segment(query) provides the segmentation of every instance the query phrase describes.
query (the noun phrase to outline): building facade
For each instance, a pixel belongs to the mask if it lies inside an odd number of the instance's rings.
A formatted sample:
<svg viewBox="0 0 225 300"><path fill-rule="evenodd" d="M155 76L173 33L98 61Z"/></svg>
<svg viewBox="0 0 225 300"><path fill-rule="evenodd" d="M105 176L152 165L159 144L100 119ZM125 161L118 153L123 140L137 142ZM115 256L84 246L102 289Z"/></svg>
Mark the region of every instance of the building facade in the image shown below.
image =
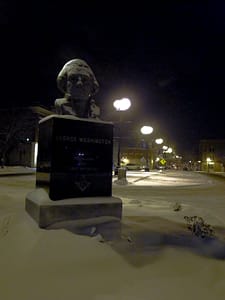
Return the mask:
<svg viewBox="0 0 225 300"><path fill-rule="evenodd" d="M201 140L199 146L199 150L201 165L201 170L211 172L209 171L220 172L224 172L225 170L225 139L204 139L206 140Z"/></svg>

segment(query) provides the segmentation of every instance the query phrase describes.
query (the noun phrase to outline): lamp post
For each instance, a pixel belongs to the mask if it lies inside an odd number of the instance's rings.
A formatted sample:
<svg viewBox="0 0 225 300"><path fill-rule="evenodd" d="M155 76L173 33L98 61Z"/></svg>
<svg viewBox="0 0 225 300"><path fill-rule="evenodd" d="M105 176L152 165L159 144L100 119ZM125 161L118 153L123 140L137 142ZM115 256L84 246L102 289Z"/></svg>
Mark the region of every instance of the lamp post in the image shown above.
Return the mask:
<svg viewBox="0 0 225 300"><path fill-rule="evenodd" d="M209 174L209 167L211 160L212 159L208 157L206 158L207 166L207 171Z"/></svg>
<svg viewBox="0 0 225 300"><path fill-rule="evenodd" d="M166 164L167 166L170 162L171 164L171 156L173 152L173 149L170 147L165 145L162 147L163 151L163 155L166 162Z"/></svg>
<svg viewBox="0 0 225 300"><path fill-rule="evenodd" d="M149 126L142 126L140 130L143 135L150 135L153 131L153 127ZM146 164L145 171L149 171L149 143L148 141L144 141L146 142Z"/></svg>
<svg viewBox="0 0 225 300"><path fill-rule="evenodd" d="M131 101L127 98L123 98L121 99L115 100L113 103L113 105L115 108L118 113L119 111L119 118L118 135L118 144L117 161L117 165L115 173L116 175L118 172L119 167L120 169L121 163L121 131L122 116L121 112L125 111L129 109L131 105Z"/></svg>
<svg viewBox="0 0 225 300"><path fill-rule="evenodd" d="M155 152L156 156L156 158L153 158L153 168L155 168L155 164L157 157L159 161L160 157L159 159L160 154L160 151L158 147ZM155 142L158 146L162 144L164 141L162 138L158 138L154 140L156 141Z"/></svg>

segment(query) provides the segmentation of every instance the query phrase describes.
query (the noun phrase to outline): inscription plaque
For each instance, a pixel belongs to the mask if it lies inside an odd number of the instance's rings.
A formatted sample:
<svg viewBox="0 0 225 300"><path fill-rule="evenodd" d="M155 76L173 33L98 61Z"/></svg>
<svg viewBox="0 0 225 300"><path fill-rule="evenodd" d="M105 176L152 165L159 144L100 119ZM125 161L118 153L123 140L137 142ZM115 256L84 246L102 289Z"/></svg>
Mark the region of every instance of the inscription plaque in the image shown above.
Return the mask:
<svg viewBox="0 0 225 300"><path fill-rule="evenodd" d="M50 199L55 200L78 197L85 197L108 196L112 196L112 160L113 138L113 124L108 122L97 121L54 115L41 119L39 126L39 138L37 166L36 187L41 187L46 189L49 194Z"/></svg>

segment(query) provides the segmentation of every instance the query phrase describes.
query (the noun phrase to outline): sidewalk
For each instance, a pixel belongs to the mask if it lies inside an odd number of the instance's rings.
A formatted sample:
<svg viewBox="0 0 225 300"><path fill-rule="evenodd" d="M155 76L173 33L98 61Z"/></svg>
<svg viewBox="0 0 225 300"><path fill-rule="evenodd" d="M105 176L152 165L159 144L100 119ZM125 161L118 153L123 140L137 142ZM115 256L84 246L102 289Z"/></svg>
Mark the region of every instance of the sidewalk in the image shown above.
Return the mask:
<svg viewBox="0 0 225 300"><path fill-rule="evenodd" d="M204 171L197 171L198 173L203 174L210 176L224 177L225 179L225 172L216 172L212 171L208 172Z"/></svg>
<svg viewBox="0 0 225 300"><path fill-rule="evenodd" d="M5 166L4 168L0 168L0 176L9 176L26 175L31 175L36 173L36 168L33 168L21 166Z"/></svg>

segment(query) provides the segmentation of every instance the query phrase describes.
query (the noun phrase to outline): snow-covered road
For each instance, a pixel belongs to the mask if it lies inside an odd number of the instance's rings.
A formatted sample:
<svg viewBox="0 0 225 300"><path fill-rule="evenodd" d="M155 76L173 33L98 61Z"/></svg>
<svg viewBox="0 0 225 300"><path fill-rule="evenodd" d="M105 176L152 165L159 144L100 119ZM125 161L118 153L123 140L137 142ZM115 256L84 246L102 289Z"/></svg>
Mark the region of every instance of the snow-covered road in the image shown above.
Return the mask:
<svg viewBox="0 0 225 300"><path fill-rule="evenodd" d="M145 212L145 214L162 214L171 215L178 219L186 214L194 213L208 218L216 225L225 225L225 178L218 178L209 176L206 174L202 174L193 172L171 171L167 171L163 173L155 172L150 172L147 176L146 173L130 172L127 177L128 185L123 185L113 184L113 191L114 195L122 198L124 205L124 215L135 213L130 210L134 209L136 214ZM182 208L179 214L173 212L173 206L177 203L180 204Z"/></svg>

